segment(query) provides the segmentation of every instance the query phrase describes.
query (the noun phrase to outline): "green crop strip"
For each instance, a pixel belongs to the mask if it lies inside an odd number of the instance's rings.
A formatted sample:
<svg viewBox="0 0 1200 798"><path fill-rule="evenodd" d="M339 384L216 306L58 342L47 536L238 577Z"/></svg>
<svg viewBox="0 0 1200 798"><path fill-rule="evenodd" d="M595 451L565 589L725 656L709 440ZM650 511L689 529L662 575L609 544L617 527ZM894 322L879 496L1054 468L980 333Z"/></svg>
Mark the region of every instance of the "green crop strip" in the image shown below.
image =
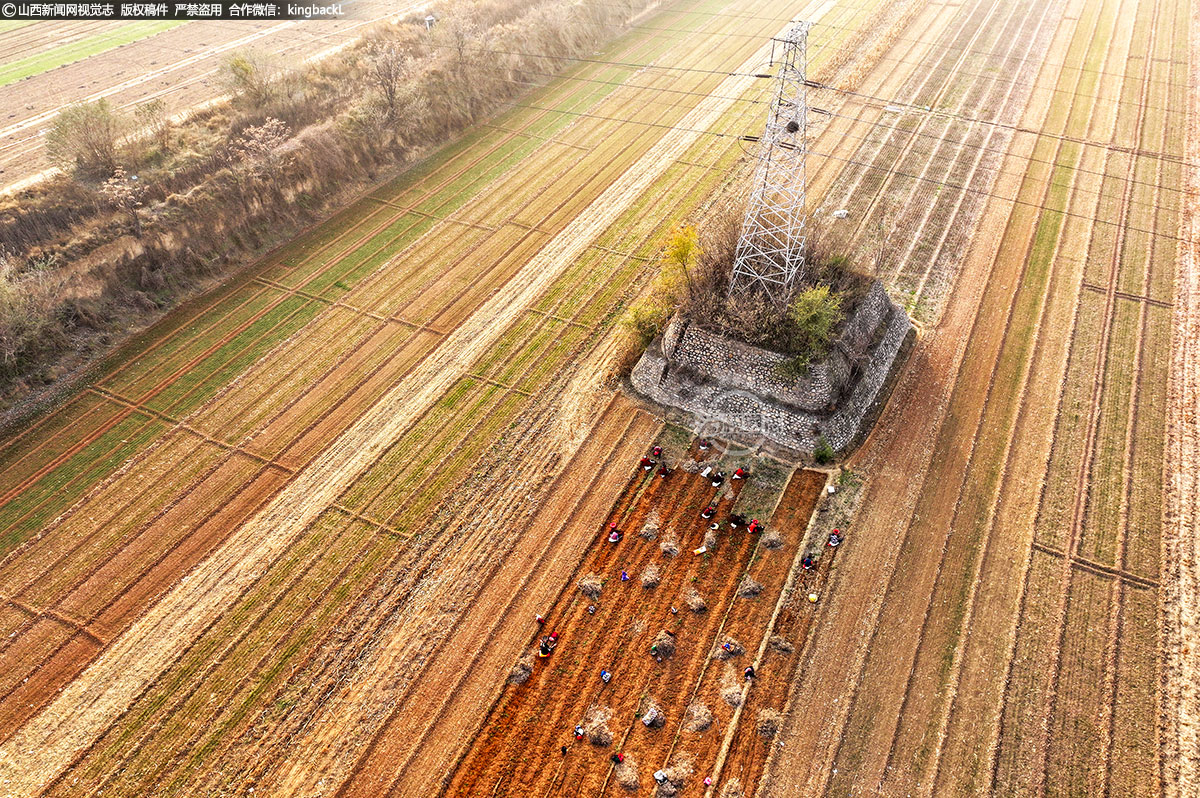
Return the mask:
<svg viewBox="0 0 1200 798"><path fill-rule="evenodd" d="M134 22L123 25L107 33L95 35L0 65L0 86L4 86L66 64L79 61L98 54L157 34L182 25L185 21L160 21L156 22Z"/></svg>

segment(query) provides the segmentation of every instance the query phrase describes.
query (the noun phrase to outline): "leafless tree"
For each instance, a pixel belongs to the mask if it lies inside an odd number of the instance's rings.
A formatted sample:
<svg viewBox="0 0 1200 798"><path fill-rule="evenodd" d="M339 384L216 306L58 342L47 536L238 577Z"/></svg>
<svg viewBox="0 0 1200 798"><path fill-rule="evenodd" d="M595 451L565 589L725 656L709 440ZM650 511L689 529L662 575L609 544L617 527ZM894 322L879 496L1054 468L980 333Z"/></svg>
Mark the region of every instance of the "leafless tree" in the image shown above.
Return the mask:
<svg viewBox="0 0 1200 798"><path fill-rule="evenodd" d="M18 270L16 260L7 253L0 251L0 364L10 366L42 339L53 317L53 307L63 288L62 277L50 269Z"/></svg>
<svg viewBox="0 0 1200 798"><path fill-rule="evenodd" d="M269 116L262 125L246 127L236 145L235 150L245 165L257 175L274 178L286 160L284 146L291 136L291 130L282 120Z"/></svg>
<svg viewBox="0 0 1200 798"><path fill-rule="evenodd" d="M404 81L408 73L408 57L396 43L376 42L370 46L367 53L369 81L379 93L388 123L395 120Z"/></svg>
<svg viewBox="0 0 1200 798"><path fill-rule="evenodd" d="M135 109L135 116L138 128L164 151L168 148L170 142L171 124L167 114L166 102L159 97L139 104Z"/></svg>

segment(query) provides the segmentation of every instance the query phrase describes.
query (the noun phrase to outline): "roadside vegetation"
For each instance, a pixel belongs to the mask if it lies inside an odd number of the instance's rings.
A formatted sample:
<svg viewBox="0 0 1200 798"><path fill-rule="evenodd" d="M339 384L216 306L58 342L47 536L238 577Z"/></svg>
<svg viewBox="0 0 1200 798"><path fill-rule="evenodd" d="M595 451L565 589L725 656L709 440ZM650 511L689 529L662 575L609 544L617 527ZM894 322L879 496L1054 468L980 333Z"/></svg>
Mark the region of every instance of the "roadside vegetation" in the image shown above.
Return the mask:
<svg viewBox="0 0 1200 798"><path fill-rule="evenodd" d="M45 143L62 174L0 202L0 344L0 409L62 377L65 370L117 336L150 321L183 297L238 268L257 253L324 215L350 193L417 159L531 87L545 82L574 56L592 51L649 2L616 5L554 0L530 4L514 0L451 0L432 9L437 21L429 32L418 17L377 28L359 44L323 62L297 68L251 51L232 54L220 71L230 98L177 122L161 102L149 101L127 115L102 100L66 109L51 126Z"/></svg>

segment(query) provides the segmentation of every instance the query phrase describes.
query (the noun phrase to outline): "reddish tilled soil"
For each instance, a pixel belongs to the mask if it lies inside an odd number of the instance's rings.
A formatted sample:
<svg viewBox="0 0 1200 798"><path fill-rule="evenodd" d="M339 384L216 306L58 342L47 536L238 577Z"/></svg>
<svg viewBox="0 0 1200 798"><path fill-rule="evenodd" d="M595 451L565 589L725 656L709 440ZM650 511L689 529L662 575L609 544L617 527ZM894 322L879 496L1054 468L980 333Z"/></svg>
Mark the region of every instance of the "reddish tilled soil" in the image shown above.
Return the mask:
<svg viewBox="0 0 1200 798"><path fill-rule="evenodd" d="M702 544L709 524L698 515L715 493L707 479L678 469L665 480L636 470L609 514L592 518L580 532L593 538L584 558L539 628L530 622L529 651L535 647L537 634L558 631L561 643L549 658L536 658L534 672L524 684L506 687L447 787L447 795L622 794L614 779L609 756L618 750L637 763L638 781L646 789L653 785L652 774L680 749L694 756L698 774L689 780L697 789L718 758L733 709L716 697L730 669L740 687L743 667L755 661L825 477L819 472L801 472L793 479L774 522L786 541L783 547L769 552L744 527L732 532L725 521L743 483L733 482L734 497L720 500L716 519L721 522L716 548L703 556L691 552ZM760 680L751 691L751 712L764 705L780 707L795 656L771 653L759 665ZM742 722L728 760L734 772L748 776L760 770L765 751L754 739L753 722ZM611 746L598 746L576 740L572 731L593 704L610 709ZM712 727L699 735L681 731L686 709L693 699L705 700L716 719ZM675 633L676 653L659 661L649 652L654 638L665 630ZM651 698L665 712L666 724L660 729L648 729L638 718ZM711 656L716 646L729 634L747 649L724 663ZM578 579L593 573L605 579L600 598L592 601L577 590ZM764 588L755 598L737 597L738 586L748 571ZM708 610L694 614L682 599L693 587L705 597ZM659 567L662 581L655 587L643 588L639 575L650 563ZM603 530L614 520L626 534L618 544L608 542ZM659 544L668 536L678 540L681 552L675 559L664 554ZM656 538L644 539L638 531L657 517ZM784 611L788 635L798 632L788 612ZM614 674L608 685L600 679L601 667Z"/></svg>

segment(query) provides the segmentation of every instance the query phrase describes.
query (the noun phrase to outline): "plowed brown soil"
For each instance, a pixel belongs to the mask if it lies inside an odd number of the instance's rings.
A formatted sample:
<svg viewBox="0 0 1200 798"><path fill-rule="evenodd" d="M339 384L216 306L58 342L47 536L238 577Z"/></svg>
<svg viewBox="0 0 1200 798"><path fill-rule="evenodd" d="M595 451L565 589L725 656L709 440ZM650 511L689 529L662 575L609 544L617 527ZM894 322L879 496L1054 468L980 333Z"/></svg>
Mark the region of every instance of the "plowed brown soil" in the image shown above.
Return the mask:
<svg viewBox="0 0 1200 798"><path fill-rule="evenodd" d="M608 514L588 519L572 531L591 543L584 558L539 627L530 620L526 645L535 646L537 635L558 631L561 643L549 658L538 658L529 681L506 687L446 789L450 795L619 795L624 791L614 782L610 755L618 750L637 764L639 782L649 790L653 772L666 764L674 752L686 750L695 760L694 794L703 789L701 774L712 773L729 736L734 750L725 760L729 769L752 783L766 755L751 721L732 728L733 709L716 695L731 677L737 688L745 684L741 669L755 662L760 677L749 691L749 710L781 705L796 657L763 651L774 620L791 636L803 631L792 608L777 613L810 517L826 478L820 472L800 471L791 481L771 524L782 533L785 544L769 551L742 527L732 532L725 521L742 483L733 482L734 496L720 499L716 519L722 522L715 547L701 556L691 552L703 544L709 522L699 516L716 492L707 479L678 469L665 480L639 470L631 459L634 474ZM610 710L611 747L576 740L572 731L593 704ZM713 727L699 734L682 731L686 709L694 700L705 701L716 717ZM577 592L576 581L591 573L605 579L601 595L595 601ZM651 653L651 644L664 630L674 633L675 653L660 660ZM651 698L667 717L662 728L649 728L638 720ZM746 650L724 662L713 655L727 635L735 638ZM747 573L764 586L754 598L738 596L738 585ZM707 609L699 614L689 610L682 597L693 588L706 598ZM643 588L639 575L651 563L660 569L661 583ZM609 543L603 530L614 521L626 534L619 543ZM660 545L668 536L679 541L679 557L665 555ZM653 540L638 533L649 524L658 530ZM614 675L607 685L599 678L602 667Z"/></svg>

